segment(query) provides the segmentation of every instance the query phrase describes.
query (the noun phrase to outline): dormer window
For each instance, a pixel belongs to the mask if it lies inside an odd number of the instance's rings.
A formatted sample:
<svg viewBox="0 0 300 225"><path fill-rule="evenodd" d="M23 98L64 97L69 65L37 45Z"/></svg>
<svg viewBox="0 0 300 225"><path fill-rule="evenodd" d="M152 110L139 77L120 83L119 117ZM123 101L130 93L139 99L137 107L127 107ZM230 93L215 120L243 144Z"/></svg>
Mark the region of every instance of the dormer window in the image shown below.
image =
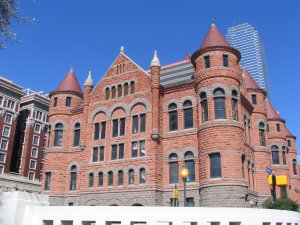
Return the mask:
<svg viewBox="0 0 300 225"><path fill-rule="evenodd" d="M223 65L224 67L228 67L229 63L228 62L228 55L223 55Z"/></svg>
<svg viewBox="0 0 300 225"><path fill-rule="evenodd" d="M210 60L209 56L205 56L204 59L205 64L205 68L210 68Z"/></svg>

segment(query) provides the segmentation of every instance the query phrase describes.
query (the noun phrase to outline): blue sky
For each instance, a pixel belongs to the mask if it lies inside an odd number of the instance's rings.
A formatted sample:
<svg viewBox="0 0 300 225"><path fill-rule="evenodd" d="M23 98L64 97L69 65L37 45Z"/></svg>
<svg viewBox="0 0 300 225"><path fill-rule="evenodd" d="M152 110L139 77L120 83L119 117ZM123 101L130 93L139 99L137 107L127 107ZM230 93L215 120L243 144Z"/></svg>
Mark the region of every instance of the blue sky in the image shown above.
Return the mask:
<svg viewBox="0 0 300 225"><path fill-rule="evenodd" d="M300 103L299 99L300 69L300 40L300 2L296 0L284 1L277 0L269 1L254 0L248 1L232 0L196 1L158 0L145 1L137 0L125 1L117 0L107 1L85 0L60 0L42 1L20 0L22 15L36 17L36 24L22 23L15 24L14 28L22 42L19 44L9 45L7 49L0 52L0 75L4 76L25 88L29 87L35 90L47 93L56 88L72 65L80 82L84 82L89 70L92 70L94 81L97 83L118 54L121 45L125 45L125 53L146 70L156 48L162 65L183 60L185 53L193 53L200 45L210 25L213 17L219 29L225 34L226 28L235 24L247 22L253 25L260 33L264 41L272 96L272 101L274 106L286 120L291 132L300 138Z"/></svg>

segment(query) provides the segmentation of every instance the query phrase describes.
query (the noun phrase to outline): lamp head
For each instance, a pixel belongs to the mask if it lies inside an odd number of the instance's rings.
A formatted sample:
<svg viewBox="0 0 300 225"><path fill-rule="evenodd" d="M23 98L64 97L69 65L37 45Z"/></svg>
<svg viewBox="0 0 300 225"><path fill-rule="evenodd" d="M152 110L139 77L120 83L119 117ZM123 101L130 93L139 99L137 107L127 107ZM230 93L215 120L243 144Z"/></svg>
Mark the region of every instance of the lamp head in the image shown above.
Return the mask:
<svg viewBox="0 0 300 225"><path fill-rule="evenodd" d="M189 170L186 168L184 167L180 169L180 176L184 179L186 179L187 178L189 174Z"/></svg>

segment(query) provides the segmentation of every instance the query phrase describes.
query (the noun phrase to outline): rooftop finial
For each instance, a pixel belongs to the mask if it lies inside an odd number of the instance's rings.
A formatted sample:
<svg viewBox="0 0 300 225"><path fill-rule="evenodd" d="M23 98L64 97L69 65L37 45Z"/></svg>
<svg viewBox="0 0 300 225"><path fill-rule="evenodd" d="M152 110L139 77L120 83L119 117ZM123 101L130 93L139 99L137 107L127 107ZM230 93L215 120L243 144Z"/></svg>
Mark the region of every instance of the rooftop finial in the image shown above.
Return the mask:
<svg viewBox="0 0 300 225"><path fill-rule="evenodd" d="M73 65L71 65L70 71L73 72L74 72Z"/></svg>
<svg viewBox="0 0 300 225"><path fill-rule="evenodd" d="M215 26L215 21L213 17L211 19L211 26Z"/></svg>
<svg viewBox="0 0 300 225"><path fill-rule="evenodd" d="M93 72L89 71L88 76L84 84L84 86L93 86L92 73Z"/></svg>
<svg viewBox="0 0 300 225"><path fill-rule="evenodd" d="M124 54L124 46L121 46L120 50L120 54Z"/></svg>
<svg viewBox="0 0 300 225"><path fill-rule="evenodd" d="M157 51L155 49L154 54L154 55L150 65L150 67L156 66L160 67L161 65L160 64L160 60L159 60L157 55Z"/></svg>

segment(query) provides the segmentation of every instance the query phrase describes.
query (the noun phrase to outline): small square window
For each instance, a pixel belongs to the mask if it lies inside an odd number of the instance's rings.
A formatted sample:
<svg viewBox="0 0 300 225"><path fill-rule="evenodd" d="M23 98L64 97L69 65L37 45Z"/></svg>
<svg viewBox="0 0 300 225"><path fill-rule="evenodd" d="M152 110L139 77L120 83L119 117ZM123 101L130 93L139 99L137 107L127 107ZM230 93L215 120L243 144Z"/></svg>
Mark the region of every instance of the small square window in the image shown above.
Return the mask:
<svg viewBox="0 0 300 225"><path fill-rule="evenodd" d="M67 107L71 107L71 97L66 97L66 105Z"/></svg>
<svg viewBox="0 0 300 225"><path fill-rule="evenodd" d="M36 148L32 148L31 157L37 158L38 153L38 149Z"/></svg>
<svg viewBox="0 0 300 225"><path fill-rule="evenodd" d="M9 137L10 133L10 127L6 126L4 126L3 129L2 135L5 137Z"/></svg>
<svg viewBox="0 0 300 225"><path fill-rule="evenodd" d="M4 163L6 158L6 154L2 153L0 153L0 162Z"/></svg>
<svg viewBox="0 0 300 225"><path fill-rule="evenodd" d="M205 68L210 68L210 60L209 56L205 56L204 58L205 64Z"/></svg>
<svg viewBox="0 0 300 225"><path fill-rule="evenodd" d="M34 160L30 160L30 169L36 169L36 161Z"/></svg>
<svg viewBox="0 0 300 225"><path fill-rule="evenodd" d="M8 140L4 139L2 139L1 142L1 146L0 146L2 150L7 150L8 146Z"/></svg>
<svg viewBox="0 0 300 225"><path fill-rule="evenodd" d="M34 180L34 177L35 173L33 172L29 172L28 175L28 179L30 180Z"/></svg>
<svg viewBox="0 0 300 225"><path fill-rule="evenodd" d="M39 145L39 137L38 136L34 136L33 139L33 144L35 145Z"/></svg>
<svg viewBox="0 0 300 225"><path fill-rule="evenodd" d="M5 118L4 122L8 124L11 124L12 122L12 115L7 113L5 116Z"/></svg>

